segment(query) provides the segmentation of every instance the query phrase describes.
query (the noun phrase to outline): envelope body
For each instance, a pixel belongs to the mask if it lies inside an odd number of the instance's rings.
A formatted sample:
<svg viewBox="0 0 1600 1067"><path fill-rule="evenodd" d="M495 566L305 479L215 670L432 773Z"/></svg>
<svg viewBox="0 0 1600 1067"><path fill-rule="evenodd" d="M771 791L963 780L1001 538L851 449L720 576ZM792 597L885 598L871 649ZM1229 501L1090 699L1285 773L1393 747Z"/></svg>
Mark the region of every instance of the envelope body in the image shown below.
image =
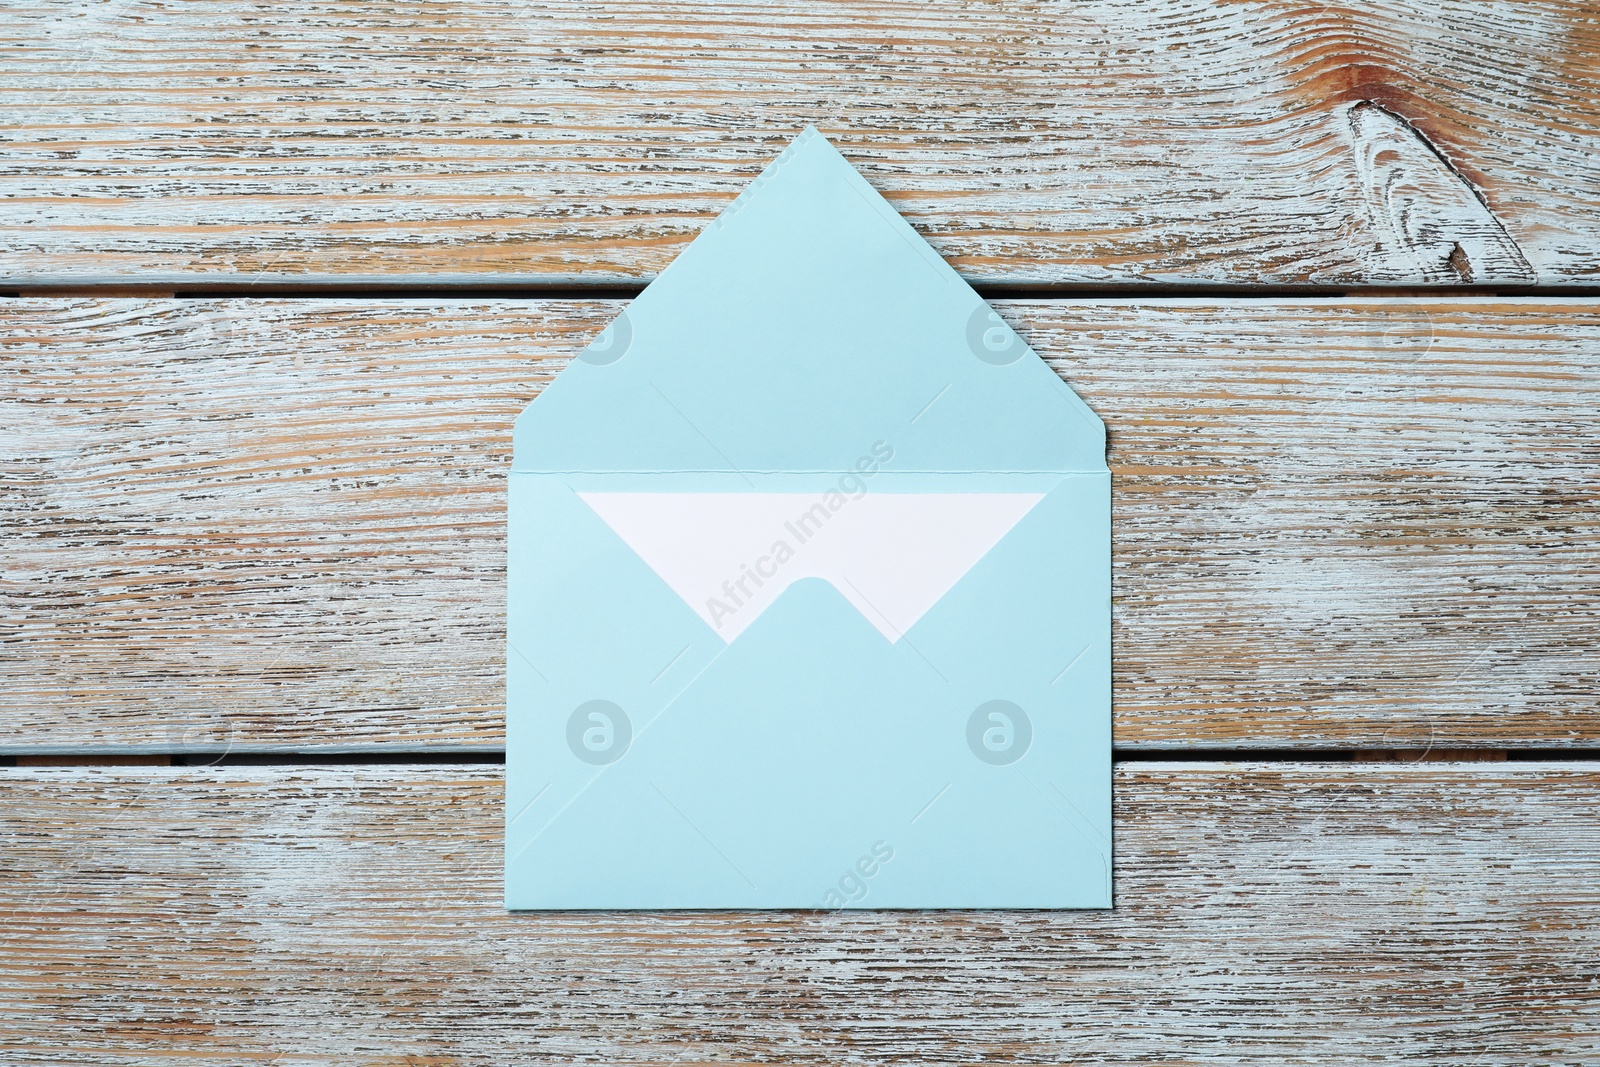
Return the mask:
<svg viewBox="0 0 1600 1067"><path fill-rule="evenodd" d="M505 903L510 909L977 908L1109 907L1111 903L1110 676L1110 486L1101 421L817 133L808 130L575 360L518 419L509 497Z"/></svg>

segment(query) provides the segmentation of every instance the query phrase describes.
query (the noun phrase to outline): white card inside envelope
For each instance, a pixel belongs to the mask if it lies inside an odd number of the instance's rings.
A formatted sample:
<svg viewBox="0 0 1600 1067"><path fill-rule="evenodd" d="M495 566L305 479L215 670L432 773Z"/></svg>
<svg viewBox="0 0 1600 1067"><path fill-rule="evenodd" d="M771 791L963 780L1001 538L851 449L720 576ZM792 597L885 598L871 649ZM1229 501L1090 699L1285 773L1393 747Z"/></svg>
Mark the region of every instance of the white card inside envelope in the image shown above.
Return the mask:
<svg viewBox="0 0 1600 1067"><path fill-rule="evenodd" d="M1043 497L1039 493L872 493L863 489L857 497L841 494L836 510L812 493L581 493L577 495L727 643L735 639L794 582L809 577L824 579L891 642L895 642L965 574Z"/></svg>
<svg viewBox="0 0 1600 1067"><path fill-rule="evenodd" d="M510 485L506 905L515 909L589 908L1110 907L1110 488L1100 420L814 130L807 130L566 369L518 419Z"/></svg>

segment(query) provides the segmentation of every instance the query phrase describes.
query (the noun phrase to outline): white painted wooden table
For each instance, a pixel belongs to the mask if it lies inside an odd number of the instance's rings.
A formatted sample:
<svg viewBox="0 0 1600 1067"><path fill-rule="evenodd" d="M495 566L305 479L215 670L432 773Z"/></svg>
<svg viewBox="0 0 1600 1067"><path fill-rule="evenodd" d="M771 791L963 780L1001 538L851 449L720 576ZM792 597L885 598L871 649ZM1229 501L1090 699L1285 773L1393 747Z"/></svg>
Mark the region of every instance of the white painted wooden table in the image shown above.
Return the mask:
<svg viewBox="0 0 1600 1067"><path fill-rule="evenodd" d="M0 516L0 945L0 1063L1040 1062L1571 1064L1600 1062L1600 166L1600 6L1590 2L1179 3L1174 0L824 4L488 2L438 6L299 0L267 8L226 0L60 0L0 11ZM499 907L504 489L512 416L806 122L820 127L1107 420L1115 497L1116 908L1110 913L505 914Z"/></svg>

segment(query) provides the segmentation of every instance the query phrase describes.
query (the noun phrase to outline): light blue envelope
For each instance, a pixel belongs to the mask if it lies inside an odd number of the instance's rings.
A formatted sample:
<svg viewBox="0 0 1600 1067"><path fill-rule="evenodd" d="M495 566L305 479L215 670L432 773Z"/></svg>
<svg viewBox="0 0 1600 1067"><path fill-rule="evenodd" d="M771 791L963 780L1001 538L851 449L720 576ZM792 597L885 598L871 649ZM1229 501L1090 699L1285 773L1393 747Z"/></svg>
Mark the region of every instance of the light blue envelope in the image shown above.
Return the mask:
<svg viewBox="0 0 1600 1067"><path fill-rule="evenodd" d="M510 483L506 905L509 909L646 908L1082 908L1111 906L1110 673L1110 486L1103 423L818 134L808 128L518 418Z"/></svg>

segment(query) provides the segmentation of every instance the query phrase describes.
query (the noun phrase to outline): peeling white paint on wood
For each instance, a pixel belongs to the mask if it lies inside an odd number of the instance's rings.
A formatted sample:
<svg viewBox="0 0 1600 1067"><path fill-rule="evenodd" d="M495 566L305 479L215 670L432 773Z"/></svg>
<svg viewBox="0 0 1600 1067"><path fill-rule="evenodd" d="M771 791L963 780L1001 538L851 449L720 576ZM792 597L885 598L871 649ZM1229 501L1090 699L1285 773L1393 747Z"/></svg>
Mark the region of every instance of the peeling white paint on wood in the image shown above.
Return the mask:
<svg viewBox="0 0 1600 1067"><path fill-rule="evenodd" d="M1600 262L1600 4L1392 0L1362 6L1163 0L592 5L569 0L458 3L42 0L0 9L0 284L619 283L657 272L805 122L816 122L968 278L1000 284L1593 285ZM1544 1064L1600 1061L1600 880L1594 764L1125 764L1117 770L1117 909L1110 913L507 915L499 908L501 775L490 768L0 769L0 1059L9 1062L351 1064L705 1060ZM430 746L500 741L504 472L512 416L617 308L608 302L19 300L0 307L0 745L60 747ZM1002 311L1109 422L1115 485L1118 743L1438 749L1594 743L1600 732L1599 311L1585 300L1249 302L1007 303Z"/></svg>
<svg viewBox="0 0 1600 1067"><path fill-rule="evenodd" d="M0 725L7 746L186 746L495 743L502 739L503 496L512 418L616 310L616 303L547 301L194 301L28 299L5 304L5 362L0 365L0 516L7 547ZM1000 309L1108 422L1114 487L1116 738L1120 745L1434 747L1592 744L1600 727L1600 448L1592 429L1600 388L1600 310L1585 300L1007 302Z"/></svg>
<svg viewBox="0 0 1600 1067"><path fill-rule="evenodd" d="M1538 279L1517 246L1465 178L1455 172L1415 128L1376 104L1359 104L1349 111L1358 177L1363 188L1367 226L1378 239L1370 261L1372 279L1402 282L1421 280L1431 283L1474 283L1487 280L1532 285Z"/></svg>
<svg viewBox="0 0 1600 1067"><path fill-rule="evenodd" d="M1116 772L1116 908L1109 912L506 914L500 907L501 780L498 768L286 768L2 771L0 913L0 1045L10 1062L343 1064L563 1062L914 1062L1576 1064L1600 1059L1600 828L1600 774L1592 764L1127 764Z"/></svg>
<svg viewBox="0 0 1600 1067"><path fill-rule="evenodd" d="M12 284L475 278L489 283L638 281L655 273L807 122L815 122L970 279L1006 284L1272 283L1363 284L1593 282L1600 272L1600 5L1588 0L1392 0L1362 5L1096 0L1069 3L876 0L868 5L744 2L597 5L580 0L478 0L450 5L294 0L265 7L236 0L41 0L0 9L7 58L0 83L0 279Z"/></svg>

